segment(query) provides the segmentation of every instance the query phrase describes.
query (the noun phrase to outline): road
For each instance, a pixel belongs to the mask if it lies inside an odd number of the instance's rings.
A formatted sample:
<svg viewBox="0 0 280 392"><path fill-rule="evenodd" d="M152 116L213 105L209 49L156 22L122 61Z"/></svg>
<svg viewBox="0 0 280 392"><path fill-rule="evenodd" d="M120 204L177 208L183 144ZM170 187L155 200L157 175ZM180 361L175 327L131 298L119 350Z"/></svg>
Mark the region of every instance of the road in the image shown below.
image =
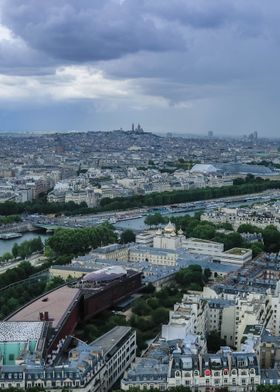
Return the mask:
<svg viewBox="0 0 280 392"><path fill-rule="evenodd" d="M107 220L114 224L118 222L124 221L147 215L152 211L153 207L145 207L122 211L111 211L94 214L89 214L64 217L66 216L51 218L44 216L30 216L28 219L35 225L47 225L55 227L59 226L62 227L90 227L101 223ZM216 199L211 199L186 203L176 203L176 207L173 205L156 206L154 212L166 208L166 214L170 214L178 212L181 210L187 213L193 210L209 208L209 203L213 208L223 203L227 205L231 203L244 202L251 200L252 202L263 201L267 201L271 199L280 197L280 190L267 190L267 191L252 194L224 197Z"/></svg>
<svg viewBox="0 0 280 392"><path fill-rule="evenodd" d="M24 261L28 261L33 266L40 266L43 262L47 260L47 259L44 255L40 254L35 254L24 260L20 260L4 266L0 268L0 274L2 274L6 272L7 270L15 268L22 262Z"/></svg>

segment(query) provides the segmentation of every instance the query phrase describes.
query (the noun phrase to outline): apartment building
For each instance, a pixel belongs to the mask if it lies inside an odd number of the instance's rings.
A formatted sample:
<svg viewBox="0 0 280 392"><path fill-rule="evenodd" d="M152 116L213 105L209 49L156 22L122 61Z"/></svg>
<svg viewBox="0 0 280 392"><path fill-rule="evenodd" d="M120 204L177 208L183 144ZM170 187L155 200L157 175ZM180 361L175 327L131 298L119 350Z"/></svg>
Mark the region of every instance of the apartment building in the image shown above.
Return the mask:
<svg viewBox="0 0 280 392"><path fill-rule="evenodd" d="M47 336L47 325L42 322L2 322L0 326L0 342L1 356L0 385L1 389L6 389L12 387L26 389L33 387L41 387L49 391L65 389L75 390L79 392L104 392L110 390L115 383L134 360L136 355L136 333L129 327L116 327L90 344L81 341L69 335L60 342L56 351L44 359L44 347Z"/></svg>

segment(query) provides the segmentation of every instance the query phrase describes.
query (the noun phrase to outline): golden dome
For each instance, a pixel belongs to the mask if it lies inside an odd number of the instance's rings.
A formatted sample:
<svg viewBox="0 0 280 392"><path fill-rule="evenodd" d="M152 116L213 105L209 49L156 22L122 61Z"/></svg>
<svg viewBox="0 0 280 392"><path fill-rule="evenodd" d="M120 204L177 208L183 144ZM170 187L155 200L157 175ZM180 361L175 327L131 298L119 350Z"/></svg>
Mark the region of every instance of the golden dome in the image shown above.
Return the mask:
<svg viewBox="0 0 280 392"><path fill-rule="evenodd" d="M176 228L174 224L172 224L169 220L169 223L165 226L164 231L166 233L171 233L175 232Z"/></svg>

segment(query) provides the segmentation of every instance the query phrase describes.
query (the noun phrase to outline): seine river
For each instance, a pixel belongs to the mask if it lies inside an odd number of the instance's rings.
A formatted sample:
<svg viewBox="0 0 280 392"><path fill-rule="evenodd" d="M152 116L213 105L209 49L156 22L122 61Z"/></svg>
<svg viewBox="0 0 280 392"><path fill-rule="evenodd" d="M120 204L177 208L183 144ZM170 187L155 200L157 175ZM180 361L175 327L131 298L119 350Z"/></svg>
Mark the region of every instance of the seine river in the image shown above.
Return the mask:
<svg viewBox="0 0 280 392"><path fill-rule="evenodd" d="M43 239L41 240L45 240L51 235L49 234L43 234L35 232L28 232L30 233L25 233L22 237L10 240L0 240L0 256L1 256L6 252L11 252L13 245L16 243L20 244L24 241L39 237L39 236ZM142 218L133 219L120 222L119 222L114 226L117 228L124 229L141 230L148 229L149 227L145 225L144 221L145 217L140 217ZM179 215L186 215L185 211L184 213L173 213L172 215L178 216ZM194 212L188 212L189 215L194 215Z"/></svg>
<svg viewBox="0 0 280 392"><path fill-rule="evenodd" d="M46 240L51 234L43 234L36 232L30 232L25 234L21 237L16 239L10 240L0 240L0 256L7 252L11 251L14 244L17 243L19 244L24 241L39 237L40 236L42 240ZM144 222L145 216L140 218L134 219L119 222L115 224L116 228L125 229L140 230L138 231L148 229ZM232 206L236 207L242 205L249 205L257 202L259 200L252 200L254 201L242 202L234 202L229 204L228 207ZM178 213L174 212L168 215L180 216L181 215L188 215L193 216L196 211L190 211L186 212L180 212Z"/></svg>
<svg viewBox="0 0 280 392"><path fill-rule="evenodd" d="M48 234L33 232L27 232L29 233L25 233L22 237L10 240L0 240L0 256L1 256L6 252L11 252L13 245L16 243L20 244L21 243L24 241L33 239L34 238L41 237L44 242L49 236Z"/></svg>

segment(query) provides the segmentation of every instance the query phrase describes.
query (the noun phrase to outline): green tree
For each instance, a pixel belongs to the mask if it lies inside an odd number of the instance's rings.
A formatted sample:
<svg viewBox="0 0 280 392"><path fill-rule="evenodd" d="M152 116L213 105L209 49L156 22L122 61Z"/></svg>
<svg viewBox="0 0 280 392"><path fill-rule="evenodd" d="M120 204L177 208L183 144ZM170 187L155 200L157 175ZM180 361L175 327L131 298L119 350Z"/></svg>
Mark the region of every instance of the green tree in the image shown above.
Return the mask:
<svg viewBox="0 0 280 392"><path fill-rule="evenodd" d="M168 321L169 317L169 311L166 309L162 307L155 309L152 313L152 319L155 325L156 324L162 324Z"/></svg>
<svg viewBox="0 0 280 392"><path fill-rule="evenodd" d="M46 246L50 248L54 255L58 255L59 256L84 254L97 247L103 245L103 246L117 241L117 237L113 230L113 226L107 223L94 227L89 228L69 229L62 229L62 228L55 230L54 234L46 242Z"/></svg>
<svg viewBox="0 0 280 392"><path fill-rule="evenodd" d="M20 303L19 302L16 298L12 297L8 299L7 304L8 307L10 312L12 312L18 308Z"/></svg>
<svg viewBox="0 0 280 392"><path fill-rule="evenodd" d="M156 290L154 285L150 282L144 286L141 290L142 293L147 294L151 294L155 292L155 290Z"/></svg>
<svg viewBox="0 0 280 392"><path fill-rule="evenodd" d="M201 290L204 284L203 273L203 272L201 267L197 265L192 265L188 267L180 269L176 274L175 277L175 281L179 284L184 288L186 289L190 288L191 283L192 284L196 284L195 289L198 290L198 286Z"/></svg>
<svg viewBox="0 0 280 392"><path fill-rule="evenodd" d="M121 232L120 243L125 244L135 242L135 233L130 229L126 229L122 233Z"/></svg>
<svg viewBox="0 0 280 392"><path fill-rule="evenodd" d="M8 387L10 388L5 388L5 391L8 392L23 392L23 389L14 387ZM45 390L44 388L40 387L31 387L27 389L31 392L44 392Z"/></svg>
<svg viewBox="0 0 280 392"><path fill-rule="evenodd" d="M13 255L9 252L5 252L1 257L0 260L3 261L7 261L13 259Z"/></svg>
<svg viewBox="0 0 280 392"><path fill-rule="evenodd" d="M149 314L151 310L149 306L145 301L145 300L141 298L137 300L136 300L132 308L132 312L140 316L144 316Z"/></svg>
<svg viewBox="0 0 280 392"><path fill-rule="evenodd" d="M202 288L201 285L197 284L199 283L192 283L194 282L190 283L189 288L189 290L194 291L201 291Z"/></svg>
<svg viewBox="0 0 280 392"><path fill-rule="evenodd" d="M215 229L214 225L210 224L204 224L200 223L202 224L198 224L194 229L191 234L192 237L194 237L202 239L210 240L214 237L215 233Z"/></svg>
<svg viewBox="0 0 280 392"><path fill-rule="evenodd" d="M18 251L19 247L17 243L16 242L13 246L12 251L13 256L16 258L18 255Z"/></svg>
<svg viewBox="0 0 280 392"><path fill-rule="evenodd" d="M255 242L250 245L250 246L252 250L253 257L255 257L262 253L264 251L264 247L263 243L259 242Z"/></svg>
<svg viewBox="0 0 280 392"><path fill-rule="evenodd" d="M237 231L240 233L249 233L253 234L256 233L260 233L261 231L262 230L258 227L254 225L248 224L243 224L239 226Z"/></svg>
<svg viewBox="0 0 280 392"><path fill-rule="evenodd" d="M46 291L52 290L53 289L65 283L65 282L62 278L58 276L55 276L51 278L48 282L46 287Z"/></svg>
<svg viewBox="0 0 280 392"><path fill-rule="evenodd" d="M224 238L224 242L223 240L225 250L228 250L235 247L241 247L243 243L243 240L240 234L236 232L228 234Z"/></svg>
<svg viewBox="0 0 280 392"><path fill-rule="evenodd" d="M232 232L233 228L233 227L231 223L227 222L224 222L219 224L218 223L217 227L223 229L227 230L231 230Z"/></svg>
<svg viewBox="0 0 280 392"><path fill-rule="evenodd" d="M280 233L275 226L271 225L269 225L264 229L262 233L265 249L266 251L271 252L279 252L280 248Z"/></svg>
<svg viewBox="0 0 280 392"><path fill-rule="evenodd" d="M147 299L147 303L150 308L155 309L159 307L160 303L158 299L154 297L150 297L152 298Z"/></svg>
<svg viewBox="0 0 280 392"><path fill-rule="evenodd" d="M207 283L210 278L212 274L211 270L208 268L207 267L204 271L204 277L205 283L206 281Z"/></svg>
<svg viewBox="0 0 280 392"><path fill-rule="evenodd" d="M147 215L145 218L144 223L149 226L158 226L158 225L166 223L166 218L164 218L161 214L157 212L157 213L151 215Z"/></svg>
<svg viewBox="0 0 280 392"><path fill-rule="evenodd" d="M280 386L278 385L258 385L257 388L257 392L279 392L280 390Z"/></svg>

